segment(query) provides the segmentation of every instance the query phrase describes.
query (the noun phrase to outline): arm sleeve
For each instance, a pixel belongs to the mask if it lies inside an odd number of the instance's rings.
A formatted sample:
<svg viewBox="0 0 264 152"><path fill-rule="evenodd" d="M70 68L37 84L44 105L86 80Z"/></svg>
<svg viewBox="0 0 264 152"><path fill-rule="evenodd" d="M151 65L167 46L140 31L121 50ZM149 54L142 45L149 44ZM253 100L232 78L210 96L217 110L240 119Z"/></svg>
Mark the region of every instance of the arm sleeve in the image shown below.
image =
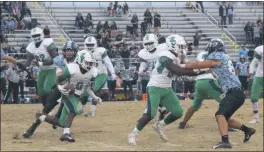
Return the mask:
<svg viewBox="0 0 264 152"><path fill-rule="evenodd" d="M107 55L107 51L105 51L102 56L104 63L105 63L108 70L111 74L114 74L115 72L114 68L110 59Z"/></svg>

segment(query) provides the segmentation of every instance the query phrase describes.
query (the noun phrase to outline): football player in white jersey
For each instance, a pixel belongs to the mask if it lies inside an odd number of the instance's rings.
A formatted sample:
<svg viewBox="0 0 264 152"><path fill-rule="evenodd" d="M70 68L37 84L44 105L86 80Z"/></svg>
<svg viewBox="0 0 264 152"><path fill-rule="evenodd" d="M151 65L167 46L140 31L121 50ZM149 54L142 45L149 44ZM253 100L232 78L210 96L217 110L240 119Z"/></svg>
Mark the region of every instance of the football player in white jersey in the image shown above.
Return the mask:
<svg viewBox="0 0 264 152"><path fill-rule="evenodd" d="M74 61L75 58L78 51L78 49L74 41L66 41L62 49L63 53L63 56L65 60L64 62L64 66ZM42 113L47 114L58 104L57 99L58 101L61 97L61 93L56 86L56 83L51 93L48 97L47 99L47 103L44 108L43 107ZM23 136L25 137L23 138L30 138L34 133L37 128L41 123L41 122L37 117L37 120L32 124L28 130L24 132ZM63 106L63 104L62 102L58 111L55 116L58 118L60 117ZM62 75L63 73L63 69L57 68L57 77ZM56 127L57 126L53 126L54 130Z"/></svg>
<svg viewBox="0 0 264 152"><path fill-rule="evenodd" d="M108 71L111 75L113 80L117 79L116 78L116 76L114 68L110 59L107 54L107 50L106 49L102 47L98 47L97 42L95 38L91 36L89 36L85 39L84 44L85 49L79 52L77 55L82 52L85 51L86 51L90 52L93 56L97 63L97 75L95 79L94 78L93 90L97 96L100 96L100 91L101 89L105 84L107 80L108 76ZM85 116L95 116L96 112L96 108L97 102L93 101L89 113L85 114ZM85 97L86 99L86 95L84 95Z"/></svg>
<svg viewBox="0 0 264 152"><path fill-rule="evenodd" d="M263 63L264 58L263 53L263 45L256 47L255 50L255 56L250 65L249 73L249 77L252 76L256 68L256 72L256 73L254 78L251 90L251 99L254 116L254 119L249 123L255 123L259 122L258 105L258 100L260 96L263 91L263 71L264 70L263 67L264 61ZM257 70L256 67L256 65L257 66Z"/></svg>
<svg viewBox="0 0 264 152"><path fill-rule="evenodd" d="M51 124L64 127L63 134L60 138L61 141L76 142L70 135L70 128L72 124L74 117L81 113L78 105L81 97L86 88L88 93L92 98L93 96L94 101L100 103L102 102L101 98L96 96L93 91L91 87L91 79L97 75L97 70L94 65L95 65L95 61L90 53L88 52L78 56L78 62L67 64L63 72L63 75L59 76L57 80L57 86L59 90L62 94L62 101L64 104L61 115L59 119L57 117L44 114L40 115L39 118L40 121L45 121ZM68 81L68 85L64 83Z"/></svg>
<svg viewBox="0 0 264 152"><path fill-rule="evenodd" d="M178 128L180 129L184 129L189 119L193 116L194 112L199 110L201 106L204 99L208 98L208 96L212 97L218 102L222 101L221 100L220 95L223 94L221 87L217 81L211 73L207 73L207 74L200 75L196 77L195 90L195 94L194 99L192 103L192 105L187 111L182 122L181 121ZM204 61L206 58L208 54L208 52L200 52L197 57L197 61Z"/></svg>
<svg viewBox="0 0 264 152"><path fill-rule="evenodd" d="M139 121L137 125L134 129L128 136L128 143L132 145L136 145L136 138L141 130L154 118L157 112L158 107L160 103L171 112L162 120L154 124L153 129L159 134L160 138L164 141L168 140L164 134L163 129L164 126L169 124L180 118L183 114L183 110L181 106L178 98L173 90L172 91L171 85L174 74L179 75L190 75L194 76L199 74L201 72L198 70L193 70L183 69L179 67L176 63L179 59L178 58L184 51L186 47L186 43L183 37L179 35L170 35L166 40L167 48L159 54L159 57L152 72L150 80L148 84L147 91L148 98L147 105L147 114L142 116Z"/></svg>
<svg viewBox="0 0 264 152"><path fill-rule="evenodd" d="M25 66L28 67L30 66L33 59L35 58L37 61L37 65L39 66L40 70L38 74L37 81L38 94L43 105L44 106L45 106L48 95L52 92L52 88L56 82L56 69L53 63L53 59L57 56L57 50L58 50L54 43L52 38L44 38L43 30L41 28L37 27L31 30L31 36L33 40L27 47L26 49L28 53L27 57L27 61Z"/></svg>
<svg viewBox="0 0 264 152"><path fill-rule="evenodd" d="M166 47L166 43L158 44L158 37L154 34L146 34L143 38L143 47L144 47L138 54L138 55L140 59L141 60L138 74L141 76L150 75L151 71L154 69L155 65L156 62L159 56L158 56L161 51L165 51ZM158 111L160 112L159 120L160 119L161 121L164 117L167 111L165 107L163 107L160 103ZM146 114L147 110L147 108L146 107L144 114ZM145 93L144 91L143 93Z"/></svg>

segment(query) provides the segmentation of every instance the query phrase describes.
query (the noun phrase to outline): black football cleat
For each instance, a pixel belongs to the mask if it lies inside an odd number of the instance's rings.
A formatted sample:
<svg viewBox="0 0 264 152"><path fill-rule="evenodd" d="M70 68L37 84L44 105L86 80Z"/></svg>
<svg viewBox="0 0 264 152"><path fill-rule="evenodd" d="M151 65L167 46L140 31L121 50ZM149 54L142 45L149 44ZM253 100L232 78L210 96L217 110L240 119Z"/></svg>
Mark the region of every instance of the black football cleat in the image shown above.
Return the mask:
<svg viewBox="0 0 264 152"><path fill-rule="evenodd" d="M184 129L186 125L185 123L181 122L180 121L178 128L180 129Z"/></svg>
<svg viewBox="0 0 264 152"><path fill-rule="evenodd" d="M253 134L255 134L256 130L253 128L249 128L247 132L245 132L245 136L243 141L244 143L248 141Z"/></svg>
<svg viewBox="0 0 264 152"><path fill-rule="evenodd" d="M63 134L60 138L61 142L62 141L75 142L75 138L74 140L69 134Z"/></svg>
<svg viewBox="0 0 264 152"><path fill-rule="evenodd" d="M214 149L225 148L232 148L232 145L228 142L220 142L214 146L213 147Z"/></svg>

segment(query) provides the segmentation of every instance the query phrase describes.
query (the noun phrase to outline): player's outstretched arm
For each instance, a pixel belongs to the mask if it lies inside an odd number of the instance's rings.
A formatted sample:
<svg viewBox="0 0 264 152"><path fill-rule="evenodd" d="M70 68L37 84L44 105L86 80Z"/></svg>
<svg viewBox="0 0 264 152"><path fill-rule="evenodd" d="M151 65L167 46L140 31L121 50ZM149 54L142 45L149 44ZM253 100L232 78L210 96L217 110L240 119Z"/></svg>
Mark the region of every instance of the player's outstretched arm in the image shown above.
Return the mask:
<svg viewBox="0 0 264 152"><path fill-rule="evenodd" d="M221 64L221 62L216 60L207 60L205 61L200 61L190 62L186 64L182 64L181 66L182 68L191 69L199 69L210 68Z"/></svg>
<svg viewBox="0 0 264 152"><path fill-rule="evenodd" d="M15 59L12 57L4 55L1 55L1 60L6 60L15 64L17 63L16 59Z"/></svg>
<svg viewBox="0 0 264 152"><path fill-rule="evenodd" d="M172 73L180 76L185 75L192 76L196 76L200 74L204 73L206 72L202 72L195 70L191 69L187 69L179 67L178 65L173 63L173 60L167 58L167 62L166 60L167 63L165 64L166 68L170 70Z"/></svg>
<svg viewBox="0 0 264 152"><path fill-rule="evenodd" d="M34 55L32 53L28 52L27 55L27 60L25 66L28 67L30 66L33 59L34 59Z"/></svg>

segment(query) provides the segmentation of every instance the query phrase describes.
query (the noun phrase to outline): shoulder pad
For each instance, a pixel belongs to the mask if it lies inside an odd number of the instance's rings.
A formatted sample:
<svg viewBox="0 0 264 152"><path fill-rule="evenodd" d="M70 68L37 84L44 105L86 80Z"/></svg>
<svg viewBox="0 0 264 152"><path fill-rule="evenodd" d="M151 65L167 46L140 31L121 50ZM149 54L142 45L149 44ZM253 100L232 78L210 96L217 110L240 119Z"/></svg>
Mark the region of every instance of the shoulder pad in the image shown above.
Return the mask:
<svg viewBox="0 0 264 152"><path fill-rule="evenodd" d="M100 47L96 48L96 50L97 51L103 54L106 50L107 51L104 47Z"/></svg>
<svg viewBox="0 0 264 152"><path fill-rule="evenodd" d="M259 46L255 48L255 52L261 56L263 56L263 45L262 45L260 46Z"/></svg>
<svg viewBox="0 0 264 152"><path fill-rule="evenodd" d="M146 49L143 49L139 51L138 56L143 59L145 59L146 51Z"/></svg>
<svg viewBox="0 0 264 152"><path fill-rule="evenodd" d="M53 43L54 43L53 39L51 38L47 38L43 39L43 42L42 42L44 46L48 46Z"/></svg>
<svg viewBox="0 0 264 152"><path fill-rule="evenodd" d="M68 66L67 67L71 75L76 73L78 71L79 67L79 65L75 63L70 63L66 65Z"/></svg>
<svg viewBox="0 0 264 152"><path fill-rule="evenodd" d="M32 43L29 43L26 49L29 53L33 53L34 52L33 48L34 50L34 44L35 46L34 42L30 42Z"/></svg>
<svg viewBox="0 0 264 152"><path fill-rule="evenodd" d="M159 57L160 57L164 56L169 58L173 60L177 59L176 58L176 56L169 51L163 51L159 53Z"/></svg>

